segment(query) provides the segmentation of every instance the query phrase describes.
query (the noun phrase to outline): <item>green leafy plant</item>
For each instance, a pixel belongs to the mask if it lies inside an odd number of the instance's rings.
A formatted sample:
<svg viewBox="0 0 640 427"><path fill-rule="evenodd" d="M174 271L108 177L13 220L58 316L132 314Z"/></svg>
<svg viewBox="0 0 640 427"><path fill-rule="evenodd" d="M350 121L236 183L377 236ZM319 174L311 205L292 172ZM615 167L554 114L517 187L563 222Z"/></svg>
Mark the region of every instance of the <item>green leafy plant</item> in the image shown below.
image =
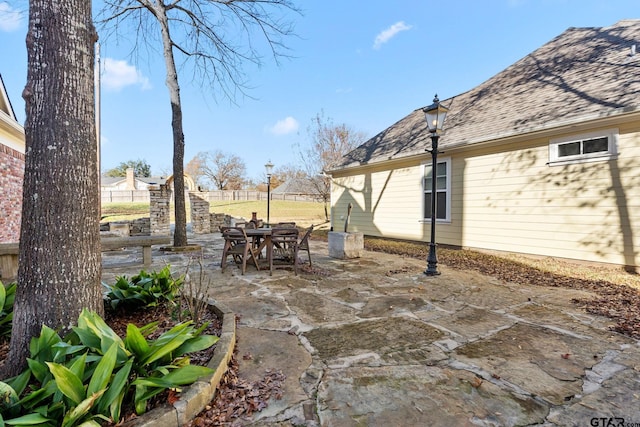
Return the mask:
<svg viewBox="0 0 640 427"><path fill-rule="evenodd" d="M15 282L5 285L0 281L0 336L6 337L10 336L11 332L13 315L13 307L17 284Z"/></svg>
<svg viewBox="0 0 640 427"><path fill-rule="evenodd" d="M149 273L143 270L138 274L129 279L125 276L120 276L116 278L116 283L112 285L103 284L107 291L105 297L111 308L115 309L119 307L130 308L157 306L160 302L172 302L175 298L183 282L183 277L174 278L168 265L158 272L153 272Z"/></svg>
<svg viewBox="0 0 640 427"><path fill-rule="evenodd" d="M180 323L154 340L148 340L144 337L156 330L157 325L153 323L140 328L129 323L125 339L120 338L96 313L83 310L73 331L63 339L53 330L43 325L40 336L31 340L27 369L17 376L0 383L0 426L27 425L72 427L99 426L101 421L119 422L123 404L131 404L139 415L146 411L149 399L167 389L177 390L213 372L211 368L189 365L188 353L205 349L216 343L219 337L202 334L207 325L197 328L190 322Z"/></svg>

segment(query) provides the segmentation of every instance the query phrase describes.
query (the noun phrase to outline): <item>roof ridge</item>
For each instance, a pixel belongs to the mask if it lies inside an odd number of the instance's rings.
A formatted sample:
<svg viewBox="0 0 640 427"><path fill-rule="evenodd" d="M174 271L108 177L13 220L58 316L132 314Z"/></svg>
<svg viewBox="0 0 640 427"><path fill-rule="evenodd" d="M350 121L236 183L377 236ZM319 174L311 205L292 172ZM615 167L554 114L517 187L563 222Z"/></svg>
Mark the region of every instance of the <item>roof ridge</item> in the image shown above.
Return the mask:
<svg viewBox="0 0 640 427"><path fill-rule="evenodd" d="M629 60L635 56L633 45L640 42L640 19L620 20L610 27L571 27L473 88L441 101L450 107L443 135L440 141L442 148L456 147L494 140L496 135L510 135L527 134L552 127L559 128L563 123L579 121L587 117L603 118L617 116L640 110L640 62ZM429 137L424 118L419 108L377 134L343 157L343 163L336 165L335 170L424 154Z"/></svg>

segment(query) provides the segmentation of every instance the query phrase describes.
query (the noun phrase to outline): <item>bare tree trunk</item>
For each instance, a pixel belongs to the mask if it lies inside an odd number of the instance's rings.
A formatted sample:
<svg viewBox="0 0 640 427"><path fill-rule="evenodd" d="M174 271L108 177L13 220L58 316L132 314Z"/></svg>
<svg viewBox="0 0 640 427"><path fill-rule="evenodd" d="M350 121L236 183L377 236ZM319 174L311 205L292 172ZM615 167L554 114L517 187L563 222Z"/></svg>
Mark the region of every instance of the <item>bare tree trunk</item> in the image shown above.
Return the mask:
<svg viewBox="0 0 640 427"><path fill-rule="evenodd" d="M149 31L158 23L160 27L166 71L166 83L170 96L172 112L172 127L174 147L173 166L175 213L174 247L187 246L184 176L184 138L179 84L175 64L174 53L185 55L186 62L192 62L196 72L208 86L217 88L233 102L236 94L244 94L245 85L242 64L247 61L259 66L263 61L254 41L257 37L264 41L275 58L282 57L287 49L282 41L283 37L293 34L293 27L286 18L279 17L281 11L299 13L292 0L122 0L104 2L104 8L98 15L98 21L112 26L115 34L119 32L117 27L130 19L135 36L136 51L139 43L150 48L153 37L148 37Z"/></svg>
<svg viewBox="0 0 640 427"><path fill-rule="evenodd" d="M29 0L29 28L27 36L28 70L27 83L23 93L26 104L26 150L17 294L15 300L10 352L3 368L2 377L17 374L25 363L31 337L39 335L43 324L66 333L84 307L102 314L103 304L100 281L101 269L99 225L99 206L94 93L94 46L97 36L92 23L91 0Z"/></svg>
<svg viewBox="0 0 640 427"><path fill-rule="evenodd" d="M163 51L165 62L167 76L166 81L170 96L172 115L173 142L174 146L173 160L174 194L175 220L174 243L175 248L188 245L186 229L186 214L184 180L184 150L185 142L184 138L180 91L177 72L173 52L173 44L170 36L168 19L163 5L159 1L156 5L156 16L160 24L163 43Z"/></svg>

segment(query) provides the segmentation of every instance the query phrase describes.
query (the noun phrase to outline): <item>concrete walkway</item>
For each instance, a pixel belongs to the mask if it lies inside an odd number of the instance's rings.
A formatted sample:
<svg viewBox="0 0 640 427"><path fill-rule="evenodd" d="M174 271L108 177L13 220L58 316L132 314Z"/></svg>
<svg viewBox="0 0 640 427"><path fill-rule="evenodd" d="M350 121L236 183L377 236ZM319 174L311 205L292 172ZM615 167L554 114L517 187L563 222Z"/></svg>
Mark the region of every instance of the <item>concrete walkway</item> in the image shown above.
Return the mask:
<svg viewBox="0 0 640 427"><path fill-rule="evenodd" d="M222 243L219 233L202 236L191 235L189 241L204 246L203 263L210 281L209 294L238 314L238 352L241 377L251 380L261 379L267 370L281 370L286 376L283 398L270 401L266 409L237 425L266 426L577 426L640 425L640 342L608 330L609 319L588 314L573 304L571 299L589 296L585 291L510 284L473 272L452 270L441 264L441 277L426 277L424 261L366 251L359 259L339 260L328 257L327 243L311 240L313 268L295 277L293 271L279 270L272 274L250 268L245 276L233 265L222 274L219 265ZM110 283L117 275L138 273L142 265L125 266L118 263L136 256L135 251L105 255L103 280ZM188 261L186 255L154 253L153 269L160 269L168 262L176 272L183 273Z"/></svg>

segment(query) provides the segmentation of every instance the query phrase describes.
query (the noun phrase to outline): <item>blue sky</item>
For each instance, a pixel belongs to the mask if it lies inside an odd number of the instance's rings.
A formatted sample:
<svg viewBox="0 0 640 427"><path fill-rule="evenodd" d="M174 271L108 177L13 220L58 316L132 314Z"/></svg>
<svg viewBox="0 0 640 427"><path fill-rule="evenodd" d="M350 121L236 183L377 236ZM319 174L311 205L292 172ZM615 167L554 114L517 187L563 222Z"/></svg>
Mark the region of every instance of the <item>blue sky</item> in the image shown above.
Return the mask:
<svg viewBox="0 0 640 427"><path fill-rule="evenodd" d="M248 78L250 98L239 98L236 105L223 98L214 88L204 90L191 82L190 72L180 81L185 127L185 163L201 151L219 150L239 156L246 163L248 176L256 180L264 179L264 164L270 159L277 167L298 162L296 143L305 146L309 140L307 130L312 118L322 111L336 123L343 123L371 137L418 108L430 104L435 93L445 99L473 88L571 27L606 27L620 20L640 18L640 3L636 0L450 0L443 2L428 0L297 0L304 15L294 17L297 37L287 40L293 58L282 60L279 66L265 54L265 63L259 68L249 65L244 70ZM154 175L170 174L173 154L170 109L162 57L139 57L138 61L126 55L130 48L125 41L106 40L101 43L103 70L101 97L102 171L125 161L143 159L150 164ZM20 96L26 80L26 17L19 14L19 3L0 1L0 68L9 96L20 122L24 122L24 104Z"/></svg>

